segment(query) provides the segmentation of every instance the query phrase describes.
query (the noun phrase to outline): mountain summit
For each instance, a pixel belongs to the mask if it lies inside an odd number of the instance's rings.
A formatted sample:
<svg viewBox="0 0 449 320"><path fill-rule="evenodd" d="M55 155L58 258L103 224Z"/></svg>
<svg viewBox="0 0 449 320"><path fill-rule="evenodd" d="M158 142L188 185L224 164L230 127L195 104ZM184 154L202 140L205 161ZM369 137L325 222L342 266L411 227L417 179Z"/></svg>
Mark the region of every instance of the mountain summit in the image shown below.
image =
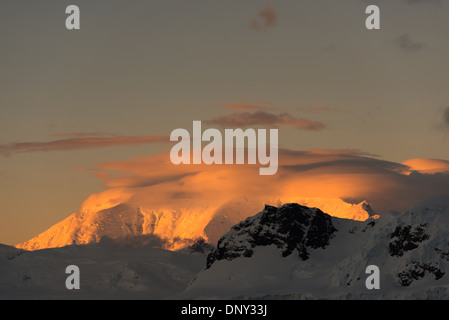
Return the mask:
<svg viewBox="0 0 449 320"><path fill-rule="evenodd" d="M256 216L248 218L244 221L232 227L231 231L218 241L217 249L208 258L207 265L208 269L215 261L224 259L231 260L241 256L246 257L252 257L255 247L273 245L282 250L282 256L285 257L295 252L301 260L307 260L309 256L308 248L325 248L337 230L333 227L331 217L320 210L316 208L310 208L295 204L286 204L279 208L266 205L264 210Z"/></svg>

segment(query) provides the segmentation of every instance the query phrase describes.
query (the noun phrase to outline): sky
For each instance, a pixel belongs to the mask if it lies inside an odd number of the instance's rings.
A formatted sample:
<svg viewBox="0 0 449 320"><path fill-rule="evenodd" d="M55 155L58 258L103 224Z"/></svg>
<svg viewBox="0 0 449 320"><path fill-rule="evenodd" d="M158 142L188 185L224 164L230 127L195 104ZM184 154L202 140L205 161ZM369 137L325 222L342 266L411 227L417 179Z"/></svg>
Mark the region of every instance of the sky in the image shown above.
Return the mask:
<svg viewBox="0 0 449 320"><path fill-rule="evenodd" d="M13 245L31 238L79 209L82 203L98 194L121 193L149 201L171 201L173 184L178 182L197 192L185 198L213 201L214 196L204 186L204 181L213 181L221 174L228 183L215 191L227 197L236 190L260 192L255 186L274 185L286 194L338 197L371 201L380 209L401 209L422 198L444 192L449 184L446 174L449 169L449 65L446 60L449 55L449 0L399 0L395 1L327 0L128 1L109 0L87 1L5 1L0 3L0 91L0 243ZM221 129L236 127L275 128L279 129L280 169L277 175L265 178L246 172L246 167L176 167L169 163L170 133L178 127L191 131L193 120L201 120L210 127ZM81 30L67 30L65 8L73 3L80 7ZM365 8L371 4L380 6L381 30L367 30ZM148 186L157 197L146 197ZM178 196L187 190L177 189Z"/></svg>

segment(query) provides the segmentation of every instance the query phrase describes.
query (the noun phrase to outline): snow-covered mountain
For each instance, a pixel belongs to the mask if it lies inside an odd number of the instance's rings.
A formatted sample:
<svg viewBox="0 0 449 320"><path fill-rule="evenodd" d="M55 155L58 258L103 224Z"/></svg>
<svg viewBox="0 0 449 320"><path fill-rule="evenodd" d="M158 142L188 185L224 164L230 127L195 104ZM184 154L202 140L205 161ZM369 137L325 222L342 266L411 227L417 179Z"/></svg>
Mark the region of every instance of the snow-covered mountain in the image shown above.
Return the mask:
<svg viewBox="0 0 449 320"><path fill-rule="evenodd" d="M210 243L214 243L235 224L261 210L265 203L280 205L284 202L278 199L267 202L260 200L249 200L245 198L227 203L216 208L212 206L204 207L193 204L175 210L166 208L152 208L145 206L140 206L126 202L110 205L108 200L104 203L92 205L83 204L80 210L31 239L15 246L27 250L34 250L71 245L78 245L98 242L105 237L115 239L128 239L143 235L153 235L151 241L159 243L159 247L170 250L177 250L192 244L197 238L202 237ZM321 208L325 212L337 217L359 220L365 220L375 213L365 201L358 204L351 204L339 199L298 198L293 201L304 205ZM151 238L142 238L148 240Z"/></svg>
<svg viewBox="0 0 449 320"><path fill-rule="evenodd" d="M384 213L377 219L369 219L363 222L332 217L317 209L313 209L295 204L286 204L280 207L267 206L262 212L237 224L218 241L217 247L208 257L206 266L178 298L237 298L294 299L445 299L449 298L449 202L449 196L441 196L421 202L402 213ZM376 265L380 271L380 289L367 289L365 281L371 275L365 271L369 265Z"/></svg>

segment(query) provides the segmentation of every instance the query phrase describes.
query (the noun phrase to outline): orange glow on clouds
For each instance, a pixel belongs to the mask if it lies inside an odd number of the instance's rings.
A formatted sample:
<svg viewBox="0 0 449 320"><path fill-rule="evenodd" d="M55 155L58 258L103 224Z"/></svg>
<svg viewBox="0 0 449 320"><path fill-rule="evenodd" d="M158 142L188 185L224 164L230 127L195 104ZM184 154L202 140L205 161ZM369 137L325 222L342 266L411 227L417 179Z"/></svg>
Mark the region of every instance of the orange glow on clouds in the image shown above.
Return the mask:
<svg viewBox="0 0 449 320"><path fill-rule="evenodd" d="M168 154L139 157L128 160L99 164L92 175L104 181L107 190L90 196L83 203L80 210L36 237L17 246L29 250L72 244L75 238L78 244L98 241L103 237L126 237L133 234L129 228L139 226L139 235L153 235L161 239L166 249L175 250L181 248L200 236L213 243L234 224L261 211L266 203L277 206L292 202L316 208L336 217L365 221L368 217L365 199L380 216L385 209L401 211L420 200L446 192L449 188L449 172L444 162L424 159L406 161L402 164L377 159L357 150L323 150L295 151L280 149L279 154L279 169L277 174L270 176L259 176L259 165L173 165Z"/></svg>
<svg viewBox="0 0 449 320"><path fill-rule="evenodd" d="M409 159L411 160L404 161L403 164L411 168L409 169L413 171L418 171L418 172L431 174L447 172L449 171L449 161L436 159Z"/></svg>
<svg viewBox="0 0 449 320"><path fill-rule="evenodd" d="M129 160L102 164L98 166L97 176L103 179L106 187L126 192L130 200L152 206L167 206L178 208L194 203L201 206L216 207L233 200L245 197L263 202L272 199L288 202L292 199L305 198L330 198L353 199L357 201L368 200L377 211L390 210L401 210L421 198L444 191L443 186L449 186L447 175L449 168L448 162L423 159L406 161L402 164L377 159L355 150L321 150L301 151L279 150L279 172L272 176L258 176L258 165L172 165L167 154L142 157ZM422 175L418 172L410 175L410 167L416 168L419 164L420 170L444 172L442 176ZM423 185L434 185L423 189Z"/></svg>

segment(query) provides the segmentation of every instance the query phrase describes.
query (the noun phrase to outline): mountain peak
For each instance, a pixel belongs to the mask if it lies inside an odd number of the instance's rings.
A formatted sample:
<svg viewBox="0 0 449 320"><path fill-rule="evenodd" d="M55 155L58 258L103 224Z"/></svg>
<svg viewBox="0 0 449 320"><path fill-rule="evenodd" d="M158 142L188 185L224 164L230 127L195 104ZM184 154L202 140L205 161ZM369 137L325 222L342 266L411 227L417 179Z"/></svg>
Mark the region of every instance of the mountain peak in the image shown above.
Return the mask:
<svg viewBox="0 0 449 320"><path fill-rule="evenodd" d="M316 208L309 208L298 204L290 203L279 207L265 205L265 209L256 215L245 220L232 227L230 231L221 238L218 242L216 250L209 255L207 261L207 269L216 261L224 259L229 260L239 257L251 257L256 246L265 246L274 245L282 250L283 257L289 256L296 249L301 260L307 260L309 256L307 248L323 248L327 246L336 229L333 225L331 217L320 210Z"/></svg>

